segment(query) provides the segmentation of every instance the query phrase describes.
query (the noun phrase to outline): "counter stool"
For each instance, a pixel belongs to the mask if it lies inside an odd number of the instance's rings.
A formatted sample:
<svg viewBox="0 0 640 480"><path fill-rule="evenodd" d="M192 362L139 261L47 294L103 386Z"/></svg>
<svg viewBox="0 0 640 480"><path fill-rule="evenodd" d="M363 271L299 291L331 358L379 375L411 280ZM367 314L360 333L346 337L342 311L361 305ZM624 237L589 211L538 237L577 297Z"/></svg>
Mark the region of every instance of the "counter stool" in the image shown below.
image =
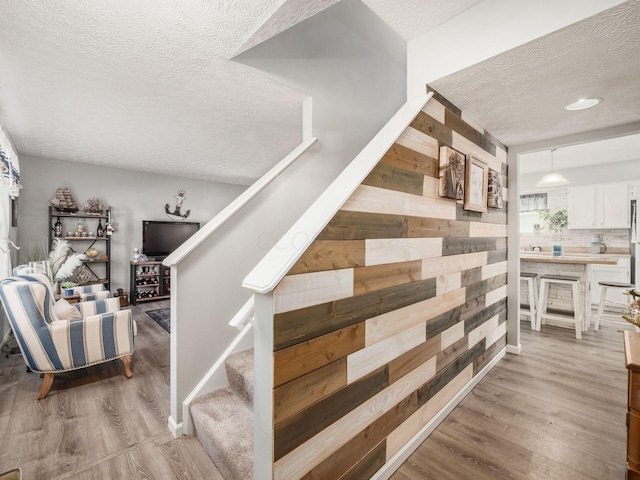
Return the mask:
<svg viewBox="0 0 640 480"><path fill-rule="evenodd" d="M579 278L575 277L545 274L540 276L541 279L537 314L536 329L540 330L541 326L545 319L551 319L560 321L573 323L575 325L576 339L581 339L581 333L584 327L582 320L580 286L580 282ZM547 313L549 288L551 284L566 285L572 286L573 312L573 316L552 314Z"/></svg>
<svg viewBox="0 0 640 480"><path fill-rule="evenodd" d="M531 330L537 330L536 326L537 302L538 298L537 287L537 283L538 273L520 272L520 282L527 282L528 296L528 305L524 304L520 304L520 315L528 315L530 318Z"/></svg>
<svg viewBox="0 0 640 480"><path fill-rule="evenodd" d="M634 284L625 282L605 281L599 281L598 284L601 289L600 301L597 314L595 320L595 331L598 331L600 322L602 316L614 316L620 319L620 315L605 314L603 312L605 304L611 305L612 306L625 307L626 305L606 300L606 293L608 288L623 289L628 290L636 288ZM629 304L631 301L633 297L629 296Z"/></svg>

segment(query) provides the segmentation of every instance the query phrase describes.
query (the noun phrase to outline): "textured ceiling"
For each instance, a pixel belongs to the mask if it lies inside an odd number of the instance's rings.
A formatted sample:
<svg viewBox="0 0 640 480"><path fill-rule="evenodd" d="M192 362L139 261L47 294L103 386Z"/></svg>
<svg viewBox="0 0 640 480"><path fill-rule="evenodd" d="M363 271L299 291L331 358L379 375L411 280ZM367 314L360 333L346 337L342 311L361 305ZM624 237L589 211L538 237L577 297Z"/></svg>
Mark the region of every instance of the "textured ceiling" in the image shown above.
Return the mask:
<svg viewBox="0 0 640 480"><path fill-rule="evenodd" d="M630 1L582 21L431 83L433 87L508 146L514 146L576 133L630 123L640 120L640 36L640 1ZM580 98L592 96L601 97L605 100L593 109L574 112L564 111L563 106Z"/></svg>

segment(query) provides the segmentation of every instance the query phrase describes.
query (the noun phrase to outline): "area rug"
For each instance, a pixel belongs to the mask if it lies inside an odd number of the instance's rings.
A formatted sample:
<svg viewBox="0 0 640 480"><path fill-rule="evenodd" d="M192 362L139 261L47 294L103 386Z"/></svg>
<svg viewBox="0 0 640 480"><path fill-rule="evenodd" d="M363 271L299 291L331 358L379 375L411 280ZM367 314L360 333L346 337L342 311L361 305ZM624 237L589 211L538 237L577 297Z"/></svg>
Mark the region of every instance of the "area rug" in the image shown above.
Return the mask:
<svg viewBox="0 0 640 480"><path fill-rule="evenodd" d="M151 310L144 312L148 315L165 330L170 333L170 308L162 308L160 309Z"/></svg>

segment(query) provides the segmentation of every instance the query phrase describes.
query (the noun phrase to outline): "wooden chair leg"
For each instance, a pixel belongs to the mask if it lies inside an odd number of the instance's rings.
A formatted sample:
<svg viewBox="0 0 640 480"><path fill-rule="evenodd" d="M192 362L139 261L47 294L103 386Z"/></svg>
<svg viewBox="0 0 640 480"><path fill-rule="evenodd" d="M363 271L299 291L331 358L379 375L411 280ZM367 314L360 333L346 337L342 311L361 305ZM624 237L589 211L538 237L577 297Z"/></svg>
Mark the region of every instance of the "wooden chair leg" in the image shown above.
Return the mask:
<svg viewBox="0 0 640 480"><path fill-rule="evenodd" d="M120 357L120 359L123 363L125 368L125 374L127 378L132 378L132 373L130 369L130 368L132 357L131 355L126 355L128 356Z"/></svg>
<svg viewBox="0 0 640 480"><path fill-rule="evenodd" d="M52 383L54 377L54 373L45 373L44 375L44 379L42 385L38 398L38 401L42 399L47 395Z"/></svg>

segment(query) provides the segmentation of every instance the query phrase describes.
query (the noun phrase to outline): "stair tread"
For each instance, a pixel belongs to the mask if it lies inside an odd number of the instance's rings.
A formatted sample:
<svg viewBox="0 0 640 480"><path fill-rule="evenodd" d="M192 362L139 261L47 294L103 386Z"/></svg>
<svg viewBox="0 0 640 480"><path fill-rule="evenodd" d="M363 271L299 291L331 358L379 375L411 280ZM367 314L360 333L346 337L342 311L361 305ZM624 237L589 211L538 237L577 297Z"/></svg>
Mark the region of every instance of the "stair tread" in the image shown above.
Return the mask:
<svg viewBox="0 0 640 480"><path fill-rule="evenodd" d="M230 479L253 479L253 408L242 397L231 388L227 387L199 397L192 402L190 409L197 437L224 477Z"/></svg>
<svg viewBox="0 0 640 480"><path fill-rule="evenodd" d="M226 360L225 365L230 386L236 390L248 403L253 404L254 368L253 348L230 355Z"/></svg>

